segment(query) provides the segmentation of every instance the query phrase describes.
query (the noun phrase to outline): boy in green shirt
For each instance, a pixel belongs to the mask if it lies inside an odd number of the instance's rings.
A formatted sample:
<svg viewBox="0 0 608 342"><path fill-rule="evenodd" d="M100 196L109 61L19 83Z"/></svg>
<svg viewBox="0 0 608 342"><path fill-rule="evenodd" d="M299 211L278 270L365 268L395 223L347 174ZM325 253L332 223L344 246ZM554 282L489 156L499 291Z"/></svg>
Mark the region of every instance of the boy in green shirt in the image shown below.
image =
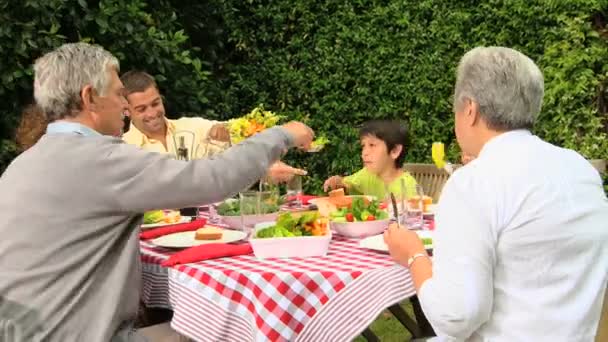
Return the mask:
<svg viewBox="0 0 608 342"><path fill-rule="evenodd" d="M372 120L364 123L360 130L360 139L362 150L361 156L364 168L352 175L347 177L333 176L326 180L324 184L324 190L327 191L342 187L346 189L350 195L368 195L373 196L382 201L389 195L386 191L387 186L389 191L400 197L402 179L404 184L407 197L416 196L416 180L408 173L404 171L402 167L405 160L406 148L408 141L408 129L402 122L391 120Z"/></svg>

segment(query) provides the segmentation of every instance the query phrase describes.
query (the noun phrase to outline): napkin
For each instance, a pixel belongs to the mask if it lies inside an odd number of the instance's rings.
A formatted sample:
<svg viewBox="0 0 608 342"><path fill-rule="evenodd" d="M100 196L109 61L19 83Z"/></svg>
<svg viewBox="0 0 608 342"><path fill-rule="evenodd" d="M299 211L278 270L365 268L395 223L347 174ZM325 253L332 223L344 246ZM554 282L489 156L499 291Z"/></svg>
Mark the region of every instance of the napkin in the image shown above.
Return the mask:
<svg viewBox="0 0 608 342"><path fill-rule="evenodd" d="M157 228L147 230L140 233L140 239L144 240L149 239L153 239L158 237L175 233L189 231L193 231L204 226L206 223L206 219L198 219L191 222L178 224L169 225Z"/></svg>
<svg viewBox="0 0 608 342"><path fill-rule="evenodd" d="M289 201L291 201L295 199L295 198L299 198L303 205L305 205L309 204L309 201L313 199L318 198L318 196L310 195L301 195L297 197L295 196L291 196L286 199Z"/></svg>
<svg viewBox="0 0 608 342"><path fill-rule="evenodd" d="M204 244L183 250L172 255L166 260L161 263L162 266L169 267L179 264L183 264L225 257L252 254L253 252L251 245L247 243L237 245L221 243L211 243L209 244Z"/></svg>

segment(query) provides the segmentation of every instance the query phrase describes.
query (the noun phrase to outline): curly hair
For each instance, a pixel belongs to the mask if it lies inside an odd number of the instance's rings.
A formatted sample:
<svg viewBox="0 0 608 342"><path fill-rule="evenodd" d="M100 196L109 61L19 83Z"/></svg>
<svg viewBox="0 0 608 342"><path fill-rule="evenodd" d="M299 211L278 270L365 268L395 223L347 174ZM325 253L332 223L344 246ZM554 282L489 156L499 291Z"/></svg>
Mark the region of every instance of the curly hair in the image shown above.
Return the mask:
<svg viewBox="0 0 608 342"><path fill-rule="evenodd" d="M20 122L16 130L15 140L20 149L24 151L28 149L36 143L45 132L48 124L48 121L41 108L36 105L29 105L22 111Z"/></svg>

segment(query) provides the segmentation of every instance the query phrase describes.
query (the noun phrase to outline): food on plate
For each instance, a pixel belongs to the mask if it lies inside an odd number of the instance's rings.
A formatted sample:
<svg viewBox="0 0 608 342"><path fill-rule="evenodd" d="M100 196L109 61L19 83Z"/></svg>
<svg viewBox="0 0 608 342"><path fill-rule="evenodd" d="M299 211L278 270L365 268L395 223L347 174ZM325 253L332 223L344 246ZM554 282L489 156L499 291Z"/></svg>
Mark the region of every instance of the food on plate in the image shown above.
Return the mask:
<svg viewBox="0 0 608 342"><path fill-rule="evenodd" d="M265 213L263 214L279 212L280 206L278 200L269 200L267 201L261 201L258 203L253 201L245 203L243 210L243 215L254 215L258 213ZM241 215L241 205L239 200L234 199L230 199L221 203L217 208L217 213L222 216L237 216Z"/></svg>
<svg viewBox="0 0 608 342"><path fill-rule="evenodd" d="M424 246L433 244L433 241L431 237L422 237L424 238L420 238Z"/></svg>
<svg viewBox="0 0 608 342"><path fill-rule="evenodd" d="M327 219L321 218L317 211L301 215L297 220L289 213L281 214L277 219L275 225L257 231L255 238L261 238L293 237L302 236L322 236L328 234L328 228Z"/></svg>
<svg viewBox="0 0 608 342"><path fill-rule="evenodd" d="M409 199L408 200L408 204L409 208L413 210L417 210L420 209L420 198L419 196L415 196ZM432 197L427 196L423 196L422 199L423 212L428 212L430 207L433 203L433 201Z"/></svg>
<svg viewBox="0 0 608 342"><path fill-rule="evenodd" d="M320 136L311 143L311 146L309 150L307 151L312 152L317 152L324 148L324 147L328 142L329 144L329 139L323 136Z"/></svg>
<svg viewBox="0 0 608 342"><path fill-rule="evenodd" d="M352 199L352 206L342 208L330 213L330 220L334 222L353 222L368 221L383 220L388 218L388 213L380 208L377 200L370 201L363 197L356 197Z"/></svg>
<svg viewBox="0 0 608 342"><path fill-rule="evenodd" d="M179 211L173 210L155 210L149 211L144 213L143 224L147 224L166 223L170 224L173 223L177 223L181 220L181 216Z"/></svg>
<svg viewBox="0 0 608 342"><path fill-rule="evenodd" d="M330 198L341 197L345 196L344 188L340 188L333 190L328 193L328 194Z"/></svg>
<svg viewBox="0 0 608 342"><path fill-rule="evenodd" d="M195 239L198 240L218 240L222 238L223 234L222 229L214 227L205 226L205 227L197 229L195 233Z"/></svg>
<svg viewBox="0 0 608 342"><path fill-rule="evenodd" d="M333 190L328 193L329 197L327 201L338 209L352 206L353 201L353 197L345 196L344 189L340 187L340 189ZM364 204L369 204L369 200L365 197L360 197L358 198L366 203Z"/></svg>

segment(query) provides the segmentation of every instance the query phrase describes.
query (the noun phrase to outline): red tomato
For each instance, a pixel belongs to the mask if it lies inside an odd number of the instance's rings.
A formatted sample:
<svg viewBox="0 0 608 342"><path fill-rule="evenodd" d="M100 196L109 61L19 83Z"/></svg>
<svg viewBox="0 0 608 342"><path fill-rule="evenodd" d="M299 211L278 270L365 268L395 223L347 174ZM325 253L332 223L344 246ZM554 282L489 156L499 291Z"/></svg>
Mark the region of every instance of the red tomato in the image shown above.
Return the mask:
<svg viewBox="0 0 608 342"><path fill-rule="evenodd" d="M368 221L372 221L376 220L376 219L374 215L369 215L366 220Z"/></svg>
<svg viewBox="0 0 608 342"><path fill-rule="evenodd" d="M354 217L352 213L347 213L345 216L347 222L352 222L354 221Z"/></svg>

